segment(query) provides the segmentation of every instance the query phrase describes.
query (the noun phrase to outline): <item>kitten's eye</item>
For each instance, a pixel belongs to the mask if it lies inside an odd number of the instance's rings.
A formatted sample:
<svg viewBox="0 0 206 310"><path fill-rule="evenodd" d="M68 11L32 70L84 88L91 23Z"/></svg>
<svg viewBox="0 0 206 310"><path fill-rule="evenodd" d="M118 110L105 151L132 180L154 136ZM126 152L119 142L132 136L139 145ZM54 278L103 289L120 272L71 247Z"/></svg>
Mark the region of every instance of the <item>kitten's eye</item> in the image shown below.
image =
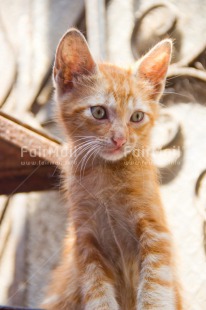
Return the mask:
<svg viewBox="0 0 206 310"><path fill-rule="evenodd" d="M136 111L136 113L135 111L131 117L131 121L134 122L139 122L143 120L144 116L144 112L138 111Z"/></svg>
<svg viewBox="0 0 206 310"><path fill-rule="evenodd" d="M95 107L91 107L91 112L94 118L99 120L103 119L106 119L107 118L106 111L103 107L99 106L93 106Z"/></svg>

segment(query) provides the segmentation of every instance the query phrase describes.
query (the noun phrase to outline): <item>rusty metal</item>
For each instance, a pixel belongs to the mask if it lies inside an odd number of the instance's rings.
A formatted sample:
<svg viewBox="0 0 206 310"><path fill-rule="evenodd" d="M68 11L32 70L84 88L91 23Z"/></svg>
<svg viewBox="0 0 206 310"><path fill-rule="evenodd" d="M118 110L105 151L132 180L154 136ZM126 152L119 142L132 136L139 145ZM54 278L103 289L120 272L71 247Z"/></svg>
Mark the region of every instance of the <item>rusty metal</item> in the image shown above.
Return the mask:
<svg viewBox="0 0 206 310"><path fill-rule="evenodd" d="M59 157L62 147L61 142L54 138L21 122L2 112L0 112L0 194L7 194L7 195L19 192L24 192L45 190L55 188L59 181L58 177L59 175L59 168L61 164L61 157Z"/></svg>

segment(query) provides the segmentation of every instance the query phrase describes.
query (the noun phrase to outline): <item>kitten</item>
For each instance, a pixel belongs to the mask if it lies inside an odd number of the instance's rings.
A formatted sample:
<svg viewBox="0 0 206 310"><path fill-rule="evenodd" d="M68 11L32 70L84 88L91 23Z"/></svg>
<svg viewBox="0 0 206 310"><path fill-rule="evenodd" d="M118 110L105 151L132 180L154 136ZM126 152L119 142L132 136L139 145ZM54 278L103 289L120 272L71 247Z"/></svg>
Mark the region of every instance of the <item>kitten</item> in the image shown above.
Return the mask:
<svg viewBox="0 0 206 310"><path fill-rule="evenodd" d="M147 310L166 310L183 309L180 289L175 270L171 238L160 197L156 170L152 163L148 152L151 129L158 114L158 101L164 89L166 75L171 56L172 42L168 39L161 41L132 68L125 69L109 64L95 64L85 39L78 30L70 29L62 38L57 49L54 67L54 82L56 89L56 99L58 103L59 122L64 125L68 139L72 141L76 156L68 160L68 165L64 170L64 184L66 191L66 199L69 209L69 228L60 265L54 273L47 296L42 307L51 310Z"/></svg>

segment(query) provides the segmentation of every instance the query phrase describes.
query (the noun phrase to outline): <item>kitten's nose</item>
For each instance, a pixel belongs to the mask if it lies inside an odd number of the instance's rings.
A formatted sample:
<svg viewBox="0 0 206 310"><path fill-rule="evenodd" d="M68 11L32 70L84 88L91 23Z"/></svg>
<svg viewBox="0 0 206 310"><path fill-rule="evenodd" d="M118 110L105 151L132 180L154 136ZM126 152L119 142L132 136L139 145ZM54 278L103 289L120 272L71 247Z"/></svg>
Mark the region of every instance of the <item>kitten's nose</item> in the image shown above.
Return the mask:
<svg viewBox="0 0 206 310"><path fill-rule="evenodd" d="M118 146L118 148L123 146L126 142L127 141L125 137L114 137L113 136L112 141L115 145L117 148Z"/></svg>

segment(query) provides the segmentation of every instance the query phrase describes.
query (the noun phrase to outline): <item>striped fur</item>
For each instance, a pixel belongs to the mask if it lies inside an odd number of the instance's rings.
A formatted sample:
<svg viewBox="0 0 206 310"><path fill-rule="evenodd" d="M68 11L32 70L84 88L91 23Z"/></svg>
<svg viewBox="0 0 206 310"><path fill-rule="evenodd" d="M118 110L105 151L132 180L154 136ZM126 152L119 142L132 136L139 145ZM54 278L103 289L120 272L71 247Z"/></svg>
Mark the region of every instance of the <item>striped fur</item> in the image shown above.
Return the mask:
<svg viewBox="0 0 206 310"><path fill-rule="evenodd" d="M108 64L95 64L84 38L78 30L72 29L66 33L58 46L54 68L54 80L58 105L59 122L63 125L76 153L63 167L63 176L66 202L70 207L68 216L70 227L65 239L61 262L55 271L42 307L49 310L182 310L183 306L178 280L176 275L171 237L166 220L159 193L157 173L151 161L149 153L145 152L149 145L150 132L158 113L158 101L163 90L171 52L171 42L167 40L162 41L137 63L134 68L124 69ZM94 118L91 111L91 106L103 106L107 111L107 118L100 120ZM132 123L131 116L136 110L144 112L144 120L139 123ZM126 143L116 150L112 141L124 138Z"/></svg>

